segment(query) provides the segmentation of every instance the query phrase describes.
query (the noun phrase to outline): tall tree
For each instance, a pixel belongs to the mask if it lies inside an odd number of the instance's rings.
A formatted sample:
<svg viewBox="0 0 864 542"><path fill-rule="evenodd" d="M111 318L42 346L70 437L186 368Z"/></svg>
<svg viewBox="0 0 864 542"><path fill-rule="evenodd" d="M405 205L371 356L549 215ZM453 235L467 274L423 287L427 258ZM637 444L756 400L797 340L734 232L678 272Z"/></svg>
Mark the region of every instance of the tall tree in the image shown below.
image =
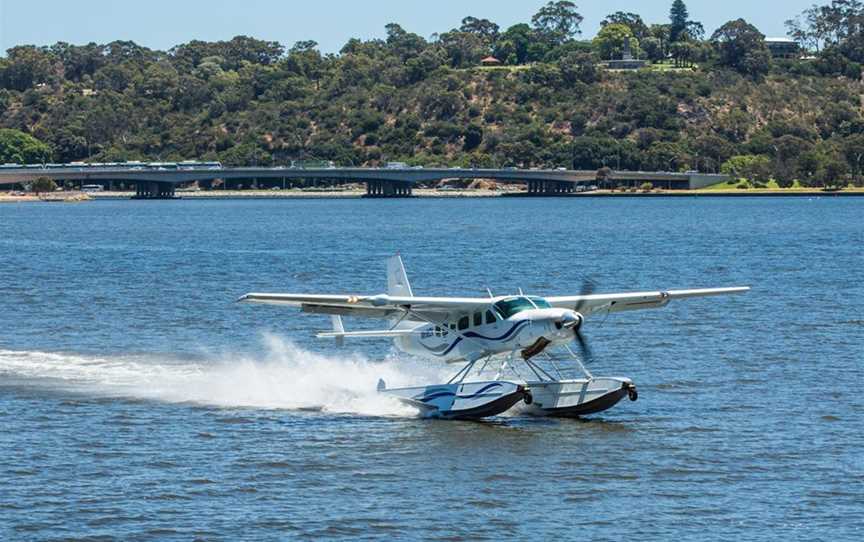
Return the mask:
<svg viewBox="0 0 864 542"><path fill-rule="evenodd" d="M829 4L821 6L815 5L807 9L798 16L785 22L787 29L787 34L798 42L803 48L818 50L840 44L849 37L861 33L864 22L864 3L858 0L832 0Z"/></svg>
<svg viewBox="0 0 864 542"><path fill-rule="evenodd" d="M703 39L705 34L705 30L703 25L699 22L695 21L688 21L685 32L685 39L689 41L690 40L694 40L698 41Z"/></svg>
<svg viewBox="0 0 864 542"><path fill-rule="evenodd" d="M56 57L42 49L29 45L13 47L7 51L6 63L0 64L0 86L21 91L25 91L36 85L49 83L55 72Z"/></svg>
<svg viewBox="0 0 864 542"><path fill-rule="evenodd" d="M462 19L459 31L478 35L486 44L490 45L499 37L500 27L495 23L486 19L481 19L469 16Z"/></svg>
<svg viewBox="0 0 864 542"><path fill-rule="evenodd" d="M630 27L624 24L609 24L602 27L598 34L594 39L592 43L600 57L605 60L620 59L623 53L625 41L629 41L631 51L635 57L639 57L639 42L634 36Z"/></svg>
<svg viewBox="0 0 864 542"><path fill-rule="evenodd" d="M5 163L31 164L46 162L50 157L50 149L47 145L28 134L14 129L0 129L0 162Z"/></svg>
<svg viewBox="0 0 864 542"><path fill-rule="evenodd" d="M576 11L577 7L574 3L567 0L557 0L549 2L532 17L532 23L536 31L553 46L559 45L581 33L580 25L584 17Z"/></svg>
<svg viewBox="0 0 864 542"><path fill-rule="evenodd" d="M387 34L387 45L400 57L403 62L410 58L418 56L425 48L427 45L426 41L419 35L405 31L401 26L395 23L390 23L384 26Z"/></svg>
<svg viewBox="0 0 864 542"><path fill-rule="evenodd" d="M657 58L651 60L658 60L662 58L665 58L668 52L670 41L670 25L666 24L662 25L654 24L648 27L652 38L654 38L658 41L659 49Z"/></svg>
<svg viewBox="0 0 864 542"><path fill-rule="evenodd" d="M627 26L635 37L641 41L650 35L649 29L639 14L619 11L607 16L601 23L602 27L612 24L622 24Z"/></svg>
<svg viewBox="0 0 864 542"><path fill-rule="evenodd" d="M474 34L456 30L439 35L439 42L443 49L448 59L450 66L455 68L476 66L484 55L488 53L488 48L480 36Z"/></svg>
<svg viewBox="0 0 864 542"><path fill-rule="evenodd" d="M727 66L747 75L758 76L768 72L771 62L771 57L764 40L765 36L754 27L743 19L738 19L726 23L716 31L711 38L718 50L720 64Z"/></svg>
<svg viewBox="0 0 864 542"><path fill-rule="evenodd" d="M683 40L687 29L689 18L689 13L683 0L674 0L670 10L670 41L675 42Z"/></svg>
<svg viewBox="0 0 864 542"><path fill-rule="evenodd" d="M493 53L497 58L509 64L522 64L529 60L529 50L531 46L533 38L533 32L527 24L521 23L510 27L501 35L495 45Z"/></svg>

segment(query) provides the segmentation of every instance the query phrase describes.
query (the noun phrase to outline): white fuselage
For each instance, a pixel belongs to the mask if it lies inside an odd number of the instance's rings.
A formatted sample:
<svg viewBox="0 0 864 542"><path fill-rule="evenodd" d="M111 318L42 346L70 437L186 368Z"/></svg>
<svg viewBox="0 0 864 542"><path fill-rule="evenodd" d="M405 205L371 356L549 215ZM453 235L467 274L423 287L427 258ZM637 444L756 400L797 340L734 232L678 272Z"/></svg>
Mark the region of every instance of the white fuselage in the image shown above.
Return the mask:
<svg viewBox="0 0 864 542"><path fill-rule="evenodd" d="M412 327L415 333L397 338L395 342L398 348L409 354L433 358L449 362L478 359L486 356L512 352L530 347L543 337L553 345L570 344L574 339L573 325L582 320L581 315L569 309L547 308L535 308L522 310L504 318L491 305L489 310L460 316L455 322L446 322L442 325L422 324Z"/></svg>

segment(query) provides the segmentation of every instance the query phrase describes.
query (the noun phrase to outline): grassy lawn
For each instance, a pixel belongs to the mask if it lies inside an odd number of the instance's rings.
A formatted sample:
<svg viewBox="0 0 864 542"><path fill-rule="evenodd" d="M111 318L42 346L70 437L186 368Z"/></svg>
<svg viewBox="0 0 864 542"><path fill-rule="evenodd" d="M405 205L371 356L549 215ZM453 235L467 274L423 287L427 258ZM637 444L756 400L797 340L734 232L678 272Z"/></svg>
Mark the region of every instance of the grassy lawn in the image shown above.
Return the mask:
<svg viewBox="0 0 864 542"><path fill-rule="evenodd" d="M531 67L530 63L525 65L520 65L484 66L476 66L464 68L454 68L453 71L479 71L492 72L496 71L507 72L515 72L529 69Z"/></svg>
<svg viewBox="0 0 864 542"><path fill-rule="evenodd" d="M785 192L792 191L819 192L823 190L818 187L808 187L802 186L798 180L793 181L793 186L786 188L780 188L776 181L772 180L765 184L765 186L757 188L751 185L746 189L739 189L738 186L747 181L739 180L733 180L708 186L697 190L699 192L726 191L754 192L765 191L781 191ZM860 188L850 185L842 190L855 192L864 191L864 188Z"/></svg>
<svg viewBox="0 0 864 542"><path fill-rule="evenodd" d="M644 69L657 72L692 72L697 70L698 66L694 64L692 67L675 67L674 63L670 62L663 62L649 65Z"/></svg>

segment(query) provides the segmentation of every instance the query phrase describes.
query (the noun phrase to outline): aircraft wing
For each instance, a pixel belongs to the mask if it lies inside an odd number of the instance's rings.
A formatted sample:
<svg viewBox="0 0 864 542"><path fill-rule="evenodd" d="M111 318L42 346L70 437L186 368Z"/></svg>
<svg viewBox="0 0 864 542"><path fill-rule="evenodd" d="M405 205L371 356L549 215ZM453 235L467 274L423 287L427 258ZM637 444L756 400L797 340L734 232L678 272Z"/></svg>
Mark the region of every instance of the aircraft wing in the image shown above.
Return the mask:
<svg viewBox="0 0 864 542"><path fill-rule="evenodd" d="M553 307L573 309L586 316L596 313L618 312L645 309L661 308L667 305L671 300L698 297L735 294L742 293L749 291L749 287L678 290L627 293L595 294L578 296L547 297L546 299Z"/></svg>
<svg viewBox="0 0 864 542"><path fill-rule="evenodd" d="M305 312L346 316L390 318L404 314L406 308L433 321L447 320L450 315L466 313L471 311L488 309L492 300L487 298L423 297L406 297L381 294L372 296L338 295L285 294L273 293L250 293L241 297L237 302L267 304L297 307Z"/></svg>

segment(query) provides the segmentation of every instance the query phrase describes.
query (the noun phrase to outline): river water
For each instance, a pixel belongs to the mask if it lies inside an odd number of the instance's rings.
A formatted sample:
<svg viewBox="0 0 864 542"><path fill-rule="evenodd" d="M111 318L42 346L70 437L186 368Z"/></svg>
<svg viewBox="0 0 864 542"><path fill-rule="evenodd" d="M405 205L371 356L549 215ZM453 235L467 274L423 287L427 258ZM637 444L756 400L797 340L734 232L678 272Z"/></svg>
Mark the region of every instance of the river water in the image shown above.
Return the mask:
<svg viewBox="0 0 864 542"><path fill-rule="evenodd" d="M244 540L337 539L495 540L505 538L613 540L628 539L859 540L864 536L864 376L864 198L521 199L463 200L99 201L82 204L21 204L0 206L0 540ZM593 373L632 377L641 397L586 420L537 419L506 415L483 422L432 421L373 392L380 376L390 385L435 383L451 371L429 362L397 355L386 340L335 345L312 338L329 320L287 309L233 304L245 292L379 293L385 289L384 257L402 253L416 294L450 295L496 293L573 294L588 276L604 291L750 285L749 295L675 302L665 309L615 315L585 324L595 355Z"/></svg>

